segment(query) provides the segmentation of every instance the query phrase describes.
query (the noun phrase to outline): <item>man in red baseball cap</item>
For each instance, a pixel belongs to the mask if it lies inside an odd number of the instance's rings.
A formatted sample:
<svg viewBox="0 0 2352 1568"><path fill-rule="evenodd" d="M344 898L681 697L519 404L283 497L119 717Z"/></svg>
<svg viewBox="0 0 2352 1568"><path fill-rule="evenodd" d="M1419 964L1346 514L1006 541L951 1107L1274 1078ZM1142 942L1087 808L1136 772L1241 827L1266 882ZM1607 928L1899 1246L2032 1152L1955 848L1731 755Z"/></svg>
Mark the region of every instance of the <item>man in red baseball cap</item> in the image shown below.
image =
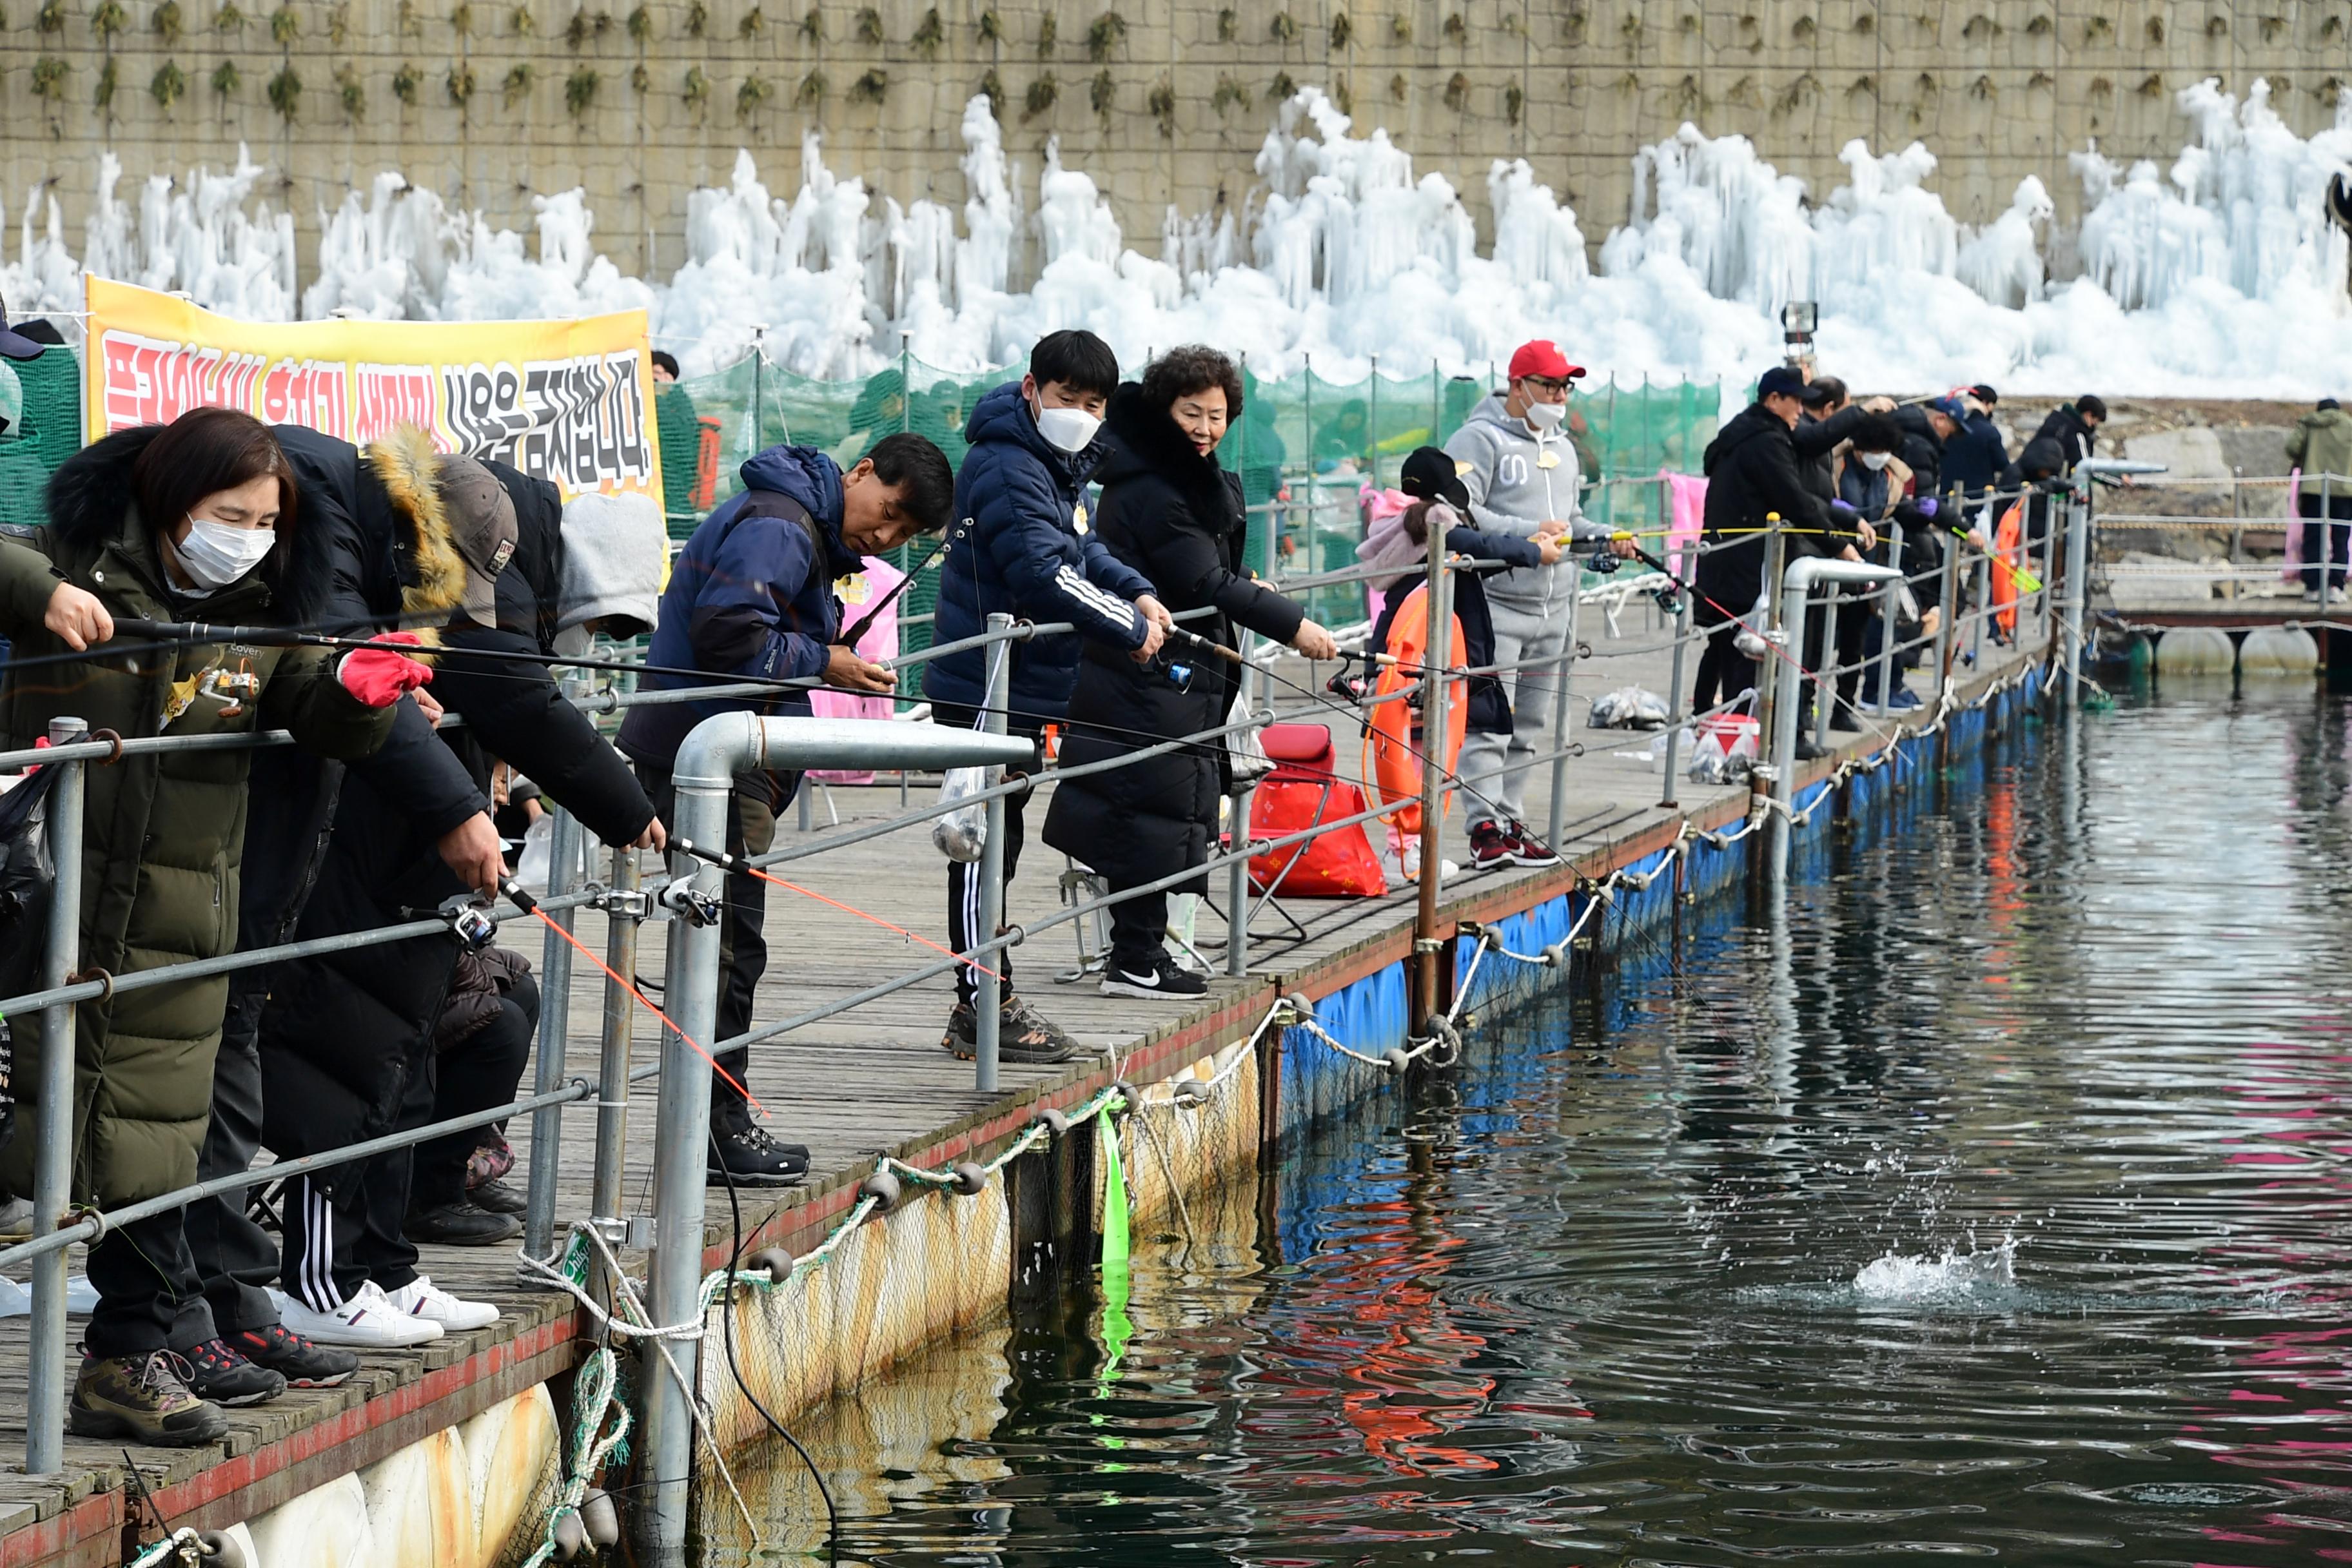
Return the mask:
<svg viewBox="0 0 2352 1568"><path fill-rule="evenodd" d="M1522 824L1528 764L1543 749L1552 702L1552 671L1565 648L1570 607L1580 569L1570 551L1555 564L1515 569L1491 576L1486 585L1500 679L1513 710L1509 733L1473 733L1464 744L1458 769L1471 803L1471 856L1475 868L1556 865L1559 856ZM1581 468L1563 427L1570 383L1586 374L1549 339L1520 344L1510 358L1507 389L1482 399L1444 447L1468 495L1470 521L1480 531L1524 538L1596 542L1609 539L1610 530L1584 519L1578 503ZM1631 555L1630 540L1611 544L1619 555Z"/></svg>

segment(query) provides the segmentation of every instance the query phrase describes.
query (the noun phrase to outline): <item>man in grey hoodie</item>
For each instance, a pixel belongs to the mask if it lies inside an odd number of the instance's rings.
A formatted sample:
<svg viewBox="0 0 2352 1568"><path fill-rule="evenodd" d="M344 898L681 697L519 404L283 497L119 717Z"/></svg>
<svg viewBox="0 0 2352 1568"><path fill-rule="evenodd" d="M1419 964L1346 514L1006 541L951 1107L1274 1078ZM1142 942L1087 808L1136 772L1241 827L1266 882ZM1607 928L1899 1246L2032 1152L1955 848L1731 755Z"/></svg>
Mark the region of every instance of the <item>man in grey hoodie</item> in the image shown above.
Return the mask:
<svg viewBox="0 0 2352 1568"><path fill-rule="evenodd" d="M1521 822L1529 765L1542 749L1553 703L1553 669L1566 647L1570 613L1581 566L1571 553L1554 563L1501 573L1486 580L1486 595L1493 620L1495 659L1512 714L1507 732L1470 734L1463 747L1458 766L1461 785L1470 799L1472 868L1554 865L1559 858ZM1570 384L1585 374L1547 339L1521 344L1510 361L1507 392L1486 396L1444 447L1469 494L1471 520L1479 531L1526 538L1596 542L1609 539L1611 531L1584 518L1577 502L1581 478L1577 453L1563 428ZM1631 540L1615 540L1611 546L1621 556L1632 555Z"/></svg>

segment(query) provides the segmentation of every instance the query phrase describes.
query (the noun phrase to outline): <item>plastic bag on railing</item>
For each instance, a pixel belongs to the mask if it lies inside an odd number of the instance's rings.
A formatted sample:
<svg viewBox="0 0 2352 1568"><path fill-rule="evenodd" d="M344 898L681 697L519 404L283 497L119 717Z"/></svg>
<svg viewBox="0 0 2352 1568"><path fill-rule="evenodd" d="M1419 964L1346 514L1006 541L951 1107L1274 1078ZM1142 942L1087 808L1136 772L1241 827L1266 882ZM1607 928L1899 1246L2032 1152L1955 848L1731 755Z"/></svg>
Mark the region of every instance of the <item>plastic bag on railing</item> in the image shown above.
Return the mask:
<svg viewBox="0 0 2352 1568"><path fill-rule="evenodd" d="M931 833L933 845L951 861L971 865L982 859L986 841L987 818L985 802L970 799L987 789L985 769L978 767L952 768L946 773L940 794L940 804L971 801L934 819Z"/></svg>
<svg viewBox="0 0 2352 1568"><path fill-rule="evenodd" d="M1605 694L1593 700L1590 711L1590 725L1600 729L1661 730L1669 722L1669 708L1663 698L1638 686L1629 686Z"/></svg>
<svg viewBox="0 0 2352 1568"><path fill-rule="evenodd" d="M535 897L547 897L552 871L553 816L545 812L534 819L525 832L516 861L515 880ZM583 835L581 844L581 858L572 868L572 885L577 887L588 875L586 859L587 848Z"/></svg>

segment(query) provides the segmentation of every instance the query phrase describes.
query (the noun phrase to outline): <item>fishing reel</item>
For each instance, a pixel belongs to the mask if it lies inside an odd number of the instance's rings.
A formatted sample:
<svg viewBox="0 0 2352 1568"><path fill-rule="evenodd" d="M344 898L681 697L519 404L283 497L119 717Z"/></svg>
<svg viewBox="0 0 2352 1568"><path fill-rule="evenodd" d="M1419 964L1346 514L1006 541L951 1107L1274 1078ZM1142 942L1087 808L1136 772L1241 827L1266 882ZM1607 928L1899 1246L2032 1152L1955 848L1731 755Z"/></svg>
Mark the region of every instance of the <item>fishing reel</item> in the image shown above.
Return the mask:
<svg viewBox="0 0 2352 1568"><path fill-rule="evenodd" d="M1617 555L1606 542L1596 549L1585 564L1587 571L1598 575L1613 575L1624 563L1622 558Z"/></svg>

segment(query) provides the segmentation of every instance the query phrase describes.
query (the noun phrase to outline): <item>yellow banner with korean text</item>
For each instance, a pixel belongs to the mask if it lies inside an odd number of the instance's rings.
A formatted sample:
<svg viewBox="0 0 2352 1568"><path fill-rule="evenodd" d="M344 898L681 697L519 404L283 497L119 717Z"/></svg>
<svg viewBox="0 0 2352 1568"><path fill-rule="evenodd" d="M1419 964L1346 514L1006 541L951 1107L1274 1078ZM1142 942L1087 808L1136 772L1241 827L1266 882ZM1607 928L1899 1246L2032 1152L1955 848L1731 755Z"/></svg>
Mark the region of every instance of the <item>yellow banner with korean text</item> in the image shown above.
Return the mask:
<svg viewBox="0 0 2352 1568"><path fill-rule="evenodd" d="M249 322L218 315L169 295L93 277L87 279L86 426L89 441L128 426L169 421L192 407L216 405L244 409L268 424L298 424L362 446L401 424L422 427L439 451L500 460L554 483L566 499L583 492L662 494L646 312L637 310L566 321L427 322L341 320L292 323Z"/></svg>

